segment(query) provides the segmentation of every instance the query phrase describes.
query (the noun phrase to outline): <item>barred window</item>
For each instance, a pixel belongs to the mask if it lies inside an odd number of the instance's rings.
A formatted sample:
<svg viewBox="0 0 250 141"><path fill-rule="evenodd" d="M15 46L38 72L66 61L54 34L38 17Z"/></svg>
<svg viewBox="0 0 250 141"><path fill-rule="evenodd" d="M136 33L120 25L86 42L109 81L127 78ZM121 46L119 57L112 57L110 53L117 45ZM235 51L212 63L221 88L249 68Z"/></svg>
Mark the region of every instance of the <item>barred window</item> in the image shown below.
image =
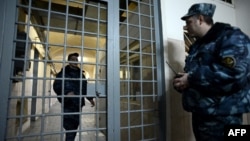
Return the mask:
<svg viewBox="0 0 250 141"><path fill-rule="evenodd" d="M221 0L224 2L231 4L233 4L232 1L234 0Z"/></svg>

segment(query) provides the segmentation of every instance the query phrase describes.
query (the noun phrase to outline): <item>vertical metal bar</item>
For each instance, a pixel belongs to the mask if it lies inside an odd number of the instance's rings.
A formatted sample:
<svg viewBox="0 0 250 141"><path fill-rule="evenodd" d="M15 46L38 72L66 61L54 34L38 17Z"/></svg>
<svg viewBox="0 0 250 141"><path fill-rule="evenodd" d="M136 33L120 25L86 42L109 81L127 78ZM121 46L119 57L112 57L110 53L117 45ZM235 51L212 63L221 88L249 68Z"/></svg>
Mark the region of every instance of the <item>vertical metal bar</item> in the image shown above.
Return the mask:
<svg viewBox="0 0 250 141"><path fill-rule="evenodd" d="M108 61L107 67L108 65L107 72L107 89L108 103L107 101L108 113L107 123L108 127L108 136L107 140L110 141L120 141L120 92L119 67L120 61L119 48L119 1L117 0L112 0L108 2L108 46L107 51L108 49L107 63Z"/></svg>
<svg viewBox="0 0 250 141"><path fill-rule="evenodd" d="M167 141L166 138L166 115L166 95L164 87L165 85L164 77L165 79L164 70L164 61L161 60L164 60L164 51L162 37L162 32L159 31L163 31L161 21L162 21L161 16L161 3L162 2L153 0L154 8L154 19L155 25L155 42L156 50L157 76L157 84L158 86L157 91L159 106L159 111L160 123L159 127L160 135L159 140L162 141Z"/></svg>
<svg viewBox="0 0 250 141"><path fill-rule="evenodd" d="M45 44L47 48L48 47L50 46L49 43L49 36L51 36L47 33L49 33L50 26L49 28L50 23L50 19L51 17L50 13L51 9L51 0L49 0L48 3L49 3L48 6L48 15L47 24L46 28L48 32L47 32ZM50 81L49 82L50 86L49 91L50 89L49 96L52 96L52 90L53 92L52 88L51 83L52 85L51 81L52 83L52 79L51 79L53 75L52 76L51 70L50 73ZM50 97L49 102L49 109L51 108L50 104L51 106L51 101L52 101ZM50 66L50 70L52 69ZM49 53L49 48L48 51ZM52 64L53 66L53 63Z"/></svg>
<svg viewBox="0 0 250 141"><path fill-rule="evenodd" d="M97 41L96 46L97 44L96 51L96 69L97 67L95 74L96 74L95 79L96 77L95 82L95 88L96 90L94 91L98 91L98 84L99 80L98 76L100 64L99 55L100 50L99 47L100 27L100 19L101 5L102 4L98 3L98 8L97 6L98 10L97 11L98 15L97 13L98 18L96 19L98 19L97 26L98 24L97 31L97 38L96 43ZM95 119L96 123L96 127L99 127L99 122L98 118L99 120L98 115L100 114L96 114ZM96 136L97 134L96 139L98 141L98 134L99 130L95 130L95 131ZM98 106L97 104L96 106Z"/></svg>
<svg viewBox="0 0 250 141"><path fill-rule="evenodd" d="M85 56L84 49L84 45L85 39L84 41L85 29L84 31L85 23L85 15L86 5L86 1L84 1L80 4L82 4L82 14L81 12L82 16L82 20L81 18L82 22L81 20L82 23L81 30L82 28L81 33L81 51L80 56L82 56L80 62L81 60L80 67L81 68L83 68L83 57ZM80 120L79 128L80 130L84 129L82 127L82 120ZM79 132L79 140L82 140L81 132ZM84 114L80 114L80 118L83 116L81 115L85 116ZM81 100L83 99L79 99ZM80 101L82 102L84 101ZM82 84L81 85L82 87Z"/></svg>
<svg viewBox="0 0 250 141"><path fill-rule="evenodd" d="M11 80L10 82L11 70L11 61L13 45L14 30L15 28L14 24L15 22L16 1L2 0L1 3L0 9L1 13L0 20L2 22L0 30L0 32L2 36L0 44L1 45L1 49L0 54L1 52L0 61L1 59L0 66L0 74L1 82L0 80L1 100L1 104L0 109L1 113L0 118L0 140L3 141L5 140L6 130L7 117L8 109L8 97L11 91L10 88L11 84L10 86Z"/></svg>
<svg viewBox="0 0 250 141"><path fill-rule="evenodd" d="M46 30L47 30L45 42L46 49L45 50L46 52L45 55L46 58L49 54L47 56L48 51L49 51L48 49L50 45L49 40L50 36L49 32L50 34L50 29L51 29L50 25L51 21L51 12L52 4L52 0L48 0L48 12L47 23ZM58 140L63 141L64 134L63 131L64 131L63 126L62 116L63 115L59 114L61 119L60 118L61 123L60 121L61 126L60 124L60 130L58 131L62 132L60 134L60 139ZM60 104L61 107L60 112L61 114L63 110L62 109L62 104ZM64 51L63 58L65 58L65 53ZM63 60L63 65L62 65L63 67L65 62ZM62 79L62 78L60 78L63 82L61 83L65 83L64 82ZM50 91L53 91L51 88ZM63 91L62 93L64 93L64 88ZM61 100L64 101L64 99ZM47 57L46 59L48 59ZM63 84L61 84L63 85L65 84Z"/></svg>
<svg viewBox="0 0 250 141"><path fill-rule="evenodd" d="M155 69L155 65L154 63L158 61L156 60L155 62L156 57L153 57L158 55L153 53L152 53L151 56L151 61L153 62L151 67L152 67L153 76L153 80L152 78L154 84L153 85L153 100L154 102L158 102L158 97L159 97L157 93L156 95L157 89L156 91L157 87L155 85L156 82L155 81L157 78L158 74L157 70L159 69ZM154 10L157 5L151 1L150 2L150 17L155 17L155 16L151 14L153 13L156 15L159 13L156 14ZM152 33L157 34L155 33L158 32L153 30L158 27L154 24L153 24L155 20L158 20L156 19L152 20L152 18L149 19L151 19L150 22L150 28ZM155 138L160 139L162 138L158 136L156 135L158 135L158 131L162 131L157 129L160 127L158 126L160 126L158 122L157 122L155 126L154 127L154 132ZM154 46L154 43L157 42L156 39L153 41L151 41L151 50L153 51L155 47L157 50L157 46ZM151 39L153 39L153 35L151 33ZM157 84L158 87L161 84ZM157 76L153 75L155 74L157 74ZM157 109L158 109L158 107L154 107ZM152 5L154 6L151 6ZM156 26L153 26L154 25ZM156 73L155 72L156 70ZM161 133L160 134L161 136Z"/></svg>
<svg viewBox="0 0 250 141"><path fill-rule="evenodd" d="M1 20L0 25L0 35L1 39L0 37L0 43L3 43L4 33L4 31L5 27L4 29L5 16L6 12L5 14L6 7L5 2L4 0L3 2L0 6L0 22ZM3 44L0 44L0 63L2 60L2 56ZM0 64L0 69L1 67L1 62Z"/></svg>
<svg viewBox="0 0 250 141"><path fill-rule="evenodd" d="M48 78L47 75L48 77L47 73L48 67L47 63L48 64L49 57L48 50L49 52L48 48L49 36L46 36L46 44L44 44L45 48L44 46L45 53L44 55L45 59L43 59L43 65L44 63L43 70L43 76L42 83L43 81L42 86L43 86L42 89L42 115L45 115L46 111L46 102L47 98L46 98L48 95L47 91L48 87L47 85L48 81L47 83ZM45 131L46 125L46 121L45 121L47 117L46 116L42 116L41 121L42 121L41 125L42 123L42 127L41 129L42 133L47 132ZM49 6L48 4L48 10L52 9L51 8L51 0L49 0L48 2ZM44 140L46 139L43 134L41 139ZM50 15L49 13L48 18L50 18L49 15ZM49 24L51 23L47 24L47 25L51 25Z"/></svg>
<svg viewBox="0 0 250 141"><path fill-rule="evenodd" d="M128 124L126 128L128 131L128 137L129 141L130 141L131 137L130 138L131 132L130 128L129 128L131 123L130 118L131 117L129 109L131 109L130 106L130 94L129 94L131 90L131 81L129 81L131 76L130 63L130 58L129 60L130 56L130 50L129 50L130 48L129 43L130 45L129 37L130 33L129 26L130 28L129 24L129 20L126 20L127 35L126 40L127 41L126 44L127 48L126 50L127 54L126 54L128 59L127 62L127 64L125 64L127 69L127 90L128 94L126 94L127 96L126 95L127 101L127 106L128 108L126 112L127 112L127 122ZM125 5L126 3L126 8L125 10L127 18L129 14L128 11L128 0L126 0Z"/></svg>
<svg viewBox="0 0 250 141"><path fill-rule="evenodd" d="M65 21L65 27L64 38L63 53L63 63L62 67L65 67L66 61L67 60L68 62L66 55L67 41L68 25L68 21L69 5L69 0L66 1L66 6ZM62 103L61 105L62 113L61 118L61 122L62 120L61 125L62 125L61 128L62 130L60 131L63 131L63 117L65 113L63 111L63 105ZM62 86L64 86L65 80L64 82L65 78L65 69L63 69L62 76ZM61 134L61 138L62 137L61 140L64 140L62 139L63 134ZM62 91L64 94L64 87ZM64 97L62 102L63 103L64 103ZM65 138L66 136L66 131L65 133ZM65 95L62 96L65 97Z"/></svg>
<svg viewBox="0 0 250 141"><path fill-rule="evenodd" d="M138 38L139 36L139 59L140 65L139 63L140 68L139 66L140 72L140 89L141 87L140 94L140 102L141 108L140 106L140 111L141 115L140 113L141 124L143 125L144 120L143 119L144 102L143 101L144 98L142 90L143 88L143 67L142 69L143 63L143 59L142 55L143 57L142 50L142 29L143 31L141 24L142 23L141 20L141 11L140 13L141 9L141 3L142 2L138 1L138 13L137 13L139 17L139 24L138 22L139 33ZM139 139L143 140L144 138L144 130L142 126L141 129L141 138Z"/></svg>
<svg viewBox="0 0 250 141"><path fill-rule="evenodd" d="M31 108L31 115L35 115L36 114L36 110L37 106L36 107L37 101L38 100L34 97L37 96L37 89L38 79L33 79L32 91L32 95ZM37 61L39 58L39 54L37 50L35 48L34 55L34 60L35 60L33 64L33 77L36 78L38 77L38 61ZM36 120L36 116L32 116L31 119L31 121L35 121Z"/></svg>
<svg viewBox="0 0 250 141"><path fill-rule="evenodd" d="M151 8L156 6L154 4L151 0L150 3L150 16L149 14L150 18L150 25L151 33L155 33L154 29L158 27L154 27L153 25L155 24L153 24L154 22L152 17L154 17L154 15L152 15L152 11L153 11L155 10ZM153 74L157 74L155 72L155 66L157 66L153 63L157 62L154 60L157 59L153 57L156 55L152 52L151 55L152 66L151 66L153 77L152 79L155 84L156 77L155 79L156 76ZM154 93L153 100L154 102L157 101L155 97L159 96L155 94L156 90L155 85L153 85L153 95ZM150 43L151 47L151 51L155 50L153 49L157 47L154 47L153 43L157 41L153 40L153 41L151 40L151 45ZM153 38L153 34L151 34L151 38L152 40ZM153 7L152 5L153 3Z"/></svg>
<svg viewBox="0 0 250 141"><path fill-rule="evenodd" d="M19 136L22 132L22 129L23 117L24 119L23 115L25 115L24 112L25 94L26 95L25 89L27 84L26 83L26 69L28 64L27 61L27 56L26 54L28 50L29 40L30 42L29 38L30 28L30 23L29 19L31 18L31 0L29 3L28 14L27 19L28 19L26 24L27 28L25 40L25 50L24 48L25 55L23 59L22 57L22 61L24 62L23 68L22 72L23 70L22 82L21 93L20 97L21 95L20 101L21 103L20 108L21 106L20 110L21 108L20 112L20 116L19 118L20 120L18 130L18 135L17 135L18 140L21 140L21 137ZM18 20L18 18L15 19ZM19 12L18 10L17 13Z"/></svg>

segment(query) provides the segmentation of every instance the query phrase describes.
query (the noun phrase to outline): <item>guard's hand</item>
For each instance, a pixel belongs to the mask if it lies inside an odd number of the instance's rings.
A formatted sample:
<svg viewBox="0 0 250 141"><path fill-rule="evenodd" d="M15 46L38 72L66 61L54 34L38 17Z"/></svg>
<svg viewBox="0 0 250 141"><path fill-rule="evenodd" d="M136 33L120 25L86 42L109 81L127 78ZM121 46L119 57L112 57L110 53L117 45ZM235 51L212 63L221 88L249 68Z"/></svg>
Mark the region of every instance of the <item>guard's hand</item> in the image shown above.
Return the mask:
<svg viewBox="0 0 250 141"><path fill-rule="evenodd" d="M93 99L91 100L89 100L91 104L91 107L94 107L95 105L95 103Z"/></svg>
<svg viewBox="0 0 250 141"><path fill-rule="evenodd" d="M69 96L74 95L74 92L72 91L70 92L68 92L67 95Z"/></svg>
<svg viewBox="0 0 250 141"><path fill-rule="evenodd" d="M174 78L173 83L174 88L179 92L181 92L187 88L189 87L188 78L188 73L179 73L178 72L177 77Z"/></svg>

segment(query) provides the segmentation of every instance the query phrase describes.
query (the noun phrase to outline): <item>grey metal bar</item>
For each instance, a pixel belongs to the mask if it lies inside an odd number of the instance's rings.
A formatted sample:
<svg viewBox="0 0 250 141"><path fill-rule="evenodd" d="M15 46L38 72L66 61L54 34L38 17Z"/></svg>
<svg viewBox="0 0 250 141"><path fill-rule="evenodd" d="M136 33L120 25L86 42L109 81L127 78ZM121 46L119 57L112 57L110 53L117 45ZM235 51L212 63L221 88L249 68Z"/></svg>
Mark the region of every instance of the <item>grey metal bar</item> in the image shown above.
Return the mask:
<svg viewBox="0 0 250 141"><path fill-rule="evenodd" d="M34 98L32 98L31 105L31 115L35 115L36 113L36 107L37 109L36 103L37 105L37 99L35 97L37 96L37 88L38 86L37 83L38 85L37 81L38 81L37 79L33 79L32 94L32 95ZM33 66L33 77L37 78L38 76L38 61L34 61ZM34 55L34 59L38 59L39 58L39 54L37 50L35 50ZM36 119L36 117L34 116L35 117L31 117L31 121L35 121Z"/></svg>
<svg viewBox="0 0 250 141"><path fill-rule="evenodd" d="M0 74L1 82L0 80L1 100L1 104L0 109L1 113L0 118L0 140L3 141L5 140L7 119L8 107L8 98L9 94L11 91L9 86L11 86L10 76L11 74L11 60L13 45L13 39L14 35L13 35L15 28L14 24L15 22L16 1L2 0L1 3L0 10L1 8L0 21L4 23L1 25L0 32L3 38L1 40L1 47L0 47L2 50L0 51L1 55L0 70Z"/></svg>
<svg viewBox="0 0 250 141"><path fill-rule="evenodd" d="M157 71L157 78L158 86L157 90L158 94L158 100L159 104L158 108L159 108L160 123L159 128L158 130L162 132L159 133L159 140L162 141L167 141L166 134L166 110L167 112L166 105L166 101L165 84L165 80L164 82L165 77L164 72L165 72L164 67L164 58L164 50L162 36L163 36L161 31L164 31L162 30L162 26L161 11L161 3L160 1L156 1L154 0L153 3L155 7L154 8L154 15L155 19L154 21L155 27L156 53Z"/></svg>
<svg viewBox="0 0 250 141"><path fill-rule="evenodd" d="M94 63L97 67L101 65L105 66L107 69L107 104L108 108L107 117L107 122L108 139L106 140L113 141L119 141L121 136L120 117L120 98L127 98L129 108L130 102L129 98L134 96L131 95L123 96L120 95L120 79L119 75L120 69L120 46L119 42L120 38L119 33L119 1L115 0L102 0L108 3L108 23L107 50L97 49L94 51L107 51L107 66L99 63L101 62ZM11 70L11 63L12 49L3 47L13 45L13 33L15 33L8 29L13 29L15 28L10 28L12 24L2 26L0 22L0 29L0 33L4 33L6 28L12 34L1 37L0 42L3 46L0 51L1 66L0 65L0 73L1 83L0 87L3 92L3 98L6 99L3 104L0 108L6 115L0 115L0 124L1 122L0 131L0 139L4 140L7 118L10 118L11 116L7 117L8 103L8 98L12 100L19 97L13 96L7 97L11 93L10 89L6 90L6 88L10 88L10 75L6 74L6 66L7 70ZM139 25L134 25L127 22L127 28L131 25L135 26L140 29L140 34L142 34L142 30L145 29L151 30L151 40L154 33L154 28L156 29L156 41L151 41L144 39L140 36L135 40L146 41L151 42L151 47L156 42L156 46L157 54L156 52L157 66L157 70L155 69L154 65L150 66L137 66L140 70L141 81L140 79L141 86L143 86L142 82L147 82L156 83L155 79L151 80L143 80L142 78L144 69L152 69L152 72L157 71L158 88L153 85L152 89L158 89L158 95L161 96L158 100L162 102L160 106L162 113L165 113L164 108L164 101L159 100L165 100L164 87L164 70L164 61L162 65L161 59L163 61L163 51L160 32L161 26L159 27L158 17L160 12L157 9L157 5L158 1L154 1L154 6L150 5L150 10L152 10L151 7L154 7L154 15L149 15L156 17L155 23L156 27L151 26L150 28ZM24 81L28 79L33 79L34 84L36 84L38 80L43 80L43 95L36 96L36 95L31 96L27 96L22 92L21 98L42 98L43 102L42 103L44 109L46 97L47 98L53 98L49 96L45 95L46 81L52 78L43 77L45 78L39 78L35 75L31 77L25 76L24 75L23 80ZM3 19L7 13L0 13L0 20L4 21L4 23L14 23L9 15L13 15L16 13L14 12L8 14L8 20ZM131 51L133 53L138 53L140 56L140 63L142 64L143 55L151 55L153 63L155 54L148 53L143 53L140 47L140 53ZM29 60L34 62L42 61L45 65L43 73L46 74L47 64L51 60L41 60L34 58ZM132 112L141 112L141 120L143 117L143 113L149 109L144 110L144 109L130 111L130 109L127 111L128 115ZM4 5L11 4L13 12L15 8L16 4L12 2L8 2L8 0L4 0ZM140 98L145 98L155 97L155 90L153 92L153 97L152 94L142 95L142 91ZM44 136L48 134L44 132L44 128L42 123L42 130L39 136L41 136L41 140L45 140ZM48 37L47 35L45 46L46 44L46 57L48 54L47 49L49 45L48 42ZM130 132L130 129L138 126L130 126L131 122L127 122L129 123L128 127L124 127ZM138 82L138 81L128 79L123 81L129 83ZM71 31L65 26L65 36L64 41L66 42L67 31ZM63 46L64 52L63 56L66 58L66 45L60 45ZM69 63L65 59L61 61L52 61L55 62L59 62L64 64ZM32 115L27 117L42 116L44 112L43 108L41 115L37 114ZM98 79L97 77L92 81L95 81L97 86L97 81L101 80L105 81L105 79ZM162 125L161 129L163 129L165 119L166 118L162 117ZM143 135L145 132L143 128L141 128L142 133L141 137L143 140L144 136ZM7 80L8 83L2 85L3 80ZM10 11L6 9L4 10L0 9L0 12ZM33 26L29 23L24 23L24 25ZM96 60L99 61L99 54L97 54ZM124 67L130 68L130 65L126 64ZM126 39L131 39L127 33ZM92 130L98 132L101 129L95 129ZM60 135L62 135L65 133L62 129ZM49 15L50 16L51 9L48 9ZM129 51L124 51L128 56ZM98 38L99 32L95 34ZM159 130L163 133L166 132L163 130ZM150 22L154 22L153 17ZM99 25L101 20L97 20ZM141 105L146 104L141 101ZM98 111L94 114L102 113ZM48 18L48 23L50 22L50 18ZM48 31L50 29L48 25L47 27ZM146 4L140 1L139 1L139 3ZM131 13L126 10L127 14ZM82 33L86 33L85 31L81 31ZM127 46L129 46L129 42L127 42ZM7 59L3 59L3 57L7 57ZM130 86L128 86L128 90L130 90ZM153 123L149 125L157 125ZM164 140L164 136L160 139ZM83 66L82 61L80 66ZM98 32L100 29L98 25ZM12 118L19 118L14 116ZM154 0L150 0L151 3ZM8 38L10 40L4 40ZM90 62L85 64L91 64ZM22 118L27 116L21 116ZM140 125L137 127L143 127ZM138 13L142 16L143 14ZM85 47L89 50L90 48ZM1 67L2 66L4 66L4 69ZM98 16L100 14L98 11ZM19 22L15 24L20 24ZM88 114L87 112L83 114ZM46 114L45 116L50 116ZM22 137L20 135L19 139ZM9 74L11 71L8 71ZM21 89L24 90L24 87ZM130 121L130 118L127 119ZM143 21L139 21L140 23ZM142 45L142 43L139 44Z"/></svg>
<svg viewBox="0 0 250 141"><path fill-rule="evenodd" d="M5 10L6 6L5 5L5 1L3 1L3 2L0 6L0 22L1 20L0 25L0 35L1 39L0 37L0 43L3 43L4 32L4 28L5 16ZM2 60L2 56L3 44L0 44L1 48L0 46L0 63ZM0 64L0 69L1 67L1 62Z"/></svg>
<svg viewBox="0 0 250 141"><path fill-rule="evenodd" d="M107 121L108 129L108 136L107 140L110 141L120 141L120 105L120 93L119 67L120 61L119 63L120 58L119 51L119 1L115 0L112 0L108 2L108 46L107 51L108 49L108 55L107 60L108 58L107 71L107 91L108 103L107 101L108 113Z"/></svg>
<svg viewBox="0 0 250 141"><path fill-rule="evenodd" d="M143 70L142 66L143 62L142 53L142 47L141 42L139 42L140 46L139 48L140 52L139 51L140 57L139 56L140 60L140 65L141 63L139 70L140 68L140 81L144 82L143 81ZM141 18L139 18L139 24L138 22L139 28L139 40L143 39L141 38L142 36L142 30L143 30L141 26L142 20L141 22ZM140 91L140 104L142 105L141 108L145 107L144 106L143 97L142 91ZM144 128L141 128L142 132L141 130L142 134L141 132L141 138L139 138L143 140L144 138ZM141 11L141 3L139 0L138 5L138 11ZM140 113L141 119L143 119L143 114L145 113L141 112ZM142 83L140 83L140 86L143 90L143 86ZM144 121L145 120L141 120L141 124L143 125ZM140 16L141 14L139 13L139 17L142 17Z"/></svg>

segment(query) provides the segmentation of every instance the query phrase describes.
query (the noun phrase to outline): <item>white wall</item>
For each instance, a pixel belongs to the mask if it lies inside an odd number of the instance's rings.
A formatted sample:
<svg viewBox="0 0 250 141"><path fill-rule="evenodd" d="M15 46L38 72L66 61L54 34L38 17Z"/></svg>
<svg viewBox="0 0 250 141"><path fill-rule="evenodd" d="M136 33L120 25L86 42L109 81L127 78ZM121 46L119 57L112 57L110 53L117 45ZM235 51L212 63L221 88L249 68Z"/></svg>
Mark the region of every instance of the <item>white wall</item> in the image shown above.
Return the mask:
<svg viewBox="0 0 250 141"><path fill-rule="evenodd" d="M166 37L170 37L176 39L183 40L183 25L186 23L180 19L182 16L186 14L190 6L195 3L199 3L203 2L212 3L216 4L216 10L214 15L214 19L215 23L217 21L231 23L229 24L235 25L235 11L233 7L232 6L218 0L161 0L162 16L163 21L164 28L163 26L164 32L164 36ZM244 0L247 1L249 0Z"/></svg>
<svg viewBox="0 0 250 141"><path fill-rule="evenodd" d="M248 0L235 0L236 17L236 22L237 26L239 26L243 32L245 32L249 37L250 35L250 24L249 26L250 22L250 10L249 5L250 7L250 1Z"/></svg>

